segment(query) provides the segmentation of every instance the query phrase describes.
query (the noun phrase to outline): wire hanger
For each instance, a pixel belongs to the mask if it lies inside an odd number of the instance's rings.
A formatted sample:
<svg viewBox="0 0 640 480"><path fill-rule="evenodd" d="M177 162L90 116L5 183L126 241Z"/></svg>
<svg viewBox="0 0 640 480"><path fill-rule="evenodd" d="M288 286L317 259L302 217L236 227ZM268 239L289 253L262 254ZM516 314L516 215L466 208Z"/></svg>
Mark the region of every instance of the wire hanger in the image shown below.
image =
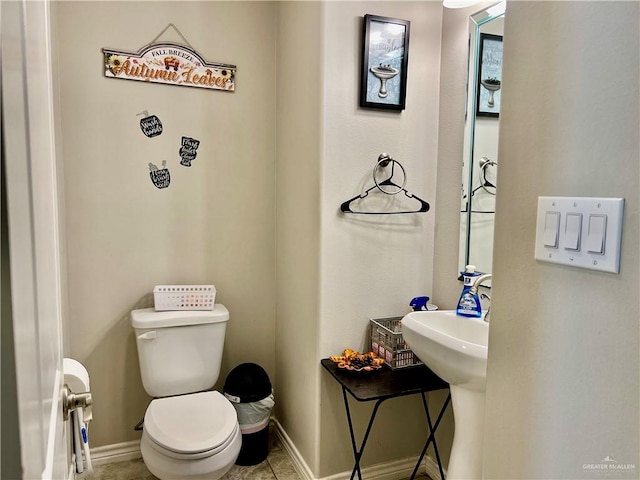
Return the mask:
<svg viewBox="0 0 640 480"><path fill-rule="evenodd" d="M493 166L497 168L498 162L487 157L482 157L479 162L480 171L479 174L479 185L470 192L470 197L473 197L478 191L482 190L491 195L495 195L496 193L497 186L491 182L486 177L486 171L488 167ZM471 210L471 213L495 213L495 211ZM467 200L467 195L463 193L462 200ZM465 210L461 210L461 214L467 212L468 204Z"/></svg>
<svg viewBox="0 0 640 480"><path fill-rule="evenodd" d="M373 170L373 175L374 185L369 188L362 193L342 203L340 209L343 213L360 214L394 214L423 213L428 211L430 207L428 203L405 189L406 181L406 173L404 167L396 160L392 158L386 153L381 153ZM358 200L366 198L373 189L377 189L388 195L395 195L402 192L406 197L417 200L421 206L416 210L394 211L357 211L352 209L352 203ZM376 172L379 167L387 167L391 162L391 172L388 178L380 182L376 178ZM403 184L399 185L393 182L394 171L396 164L402 170L403 178ZM387 189L382 187L394 187L391 189Z"/></svg>

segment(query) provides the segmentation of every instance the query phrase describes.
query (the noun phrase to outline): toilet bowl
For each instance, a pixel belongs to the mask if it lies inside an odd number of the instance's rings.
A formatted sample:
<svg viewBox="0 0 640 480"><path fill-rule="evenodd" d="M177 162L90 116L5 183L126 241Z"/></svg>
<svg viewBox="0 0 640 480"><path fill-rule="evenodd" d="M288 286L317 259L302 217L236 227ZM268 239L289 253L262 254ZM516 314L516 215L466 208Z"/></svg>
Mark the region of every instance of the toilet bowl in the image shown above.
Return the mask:
<svg viewBox="0 0 640 480"><path fill-rule="evenodd" d="M189 479L216 480L222 477L233 465L240 451L242 438L235 410L229 401L217 391L208 391L199 393L154 399L149 406L145 414L143 435L141 441L141 450L144 462L151 473L164 480L175 479Z"/></svg>

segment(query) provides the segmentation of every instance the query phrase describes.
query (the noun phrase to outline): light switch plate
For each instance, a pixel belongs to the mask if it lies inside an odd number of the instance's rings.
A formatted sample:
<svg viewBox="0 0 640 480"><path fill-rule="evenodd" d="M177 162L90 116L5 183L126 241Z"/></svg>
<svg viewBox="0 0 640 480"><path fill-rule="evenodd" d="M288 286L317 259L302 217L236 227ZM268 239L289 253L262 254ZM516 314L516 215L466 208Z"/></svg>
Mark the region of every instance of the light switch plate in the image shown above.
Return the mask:
<svg viewBox="0 0 640 480"><path fill-rule="evenodd" d="M619 273L624 203L624 198L564 197L549 197L543 196L538 198L538 202L535 249L535 258L542 261L614 273ZM559 212L560 218L558 234L559 240L556 247L545 245L548 241L548 213ZM575 245L575 227L579 223L579 228L577 242L578 250L567 249L563 246L568 244ZM600 245L602 241L605 250L601 253L592 253L594 243ZM596 232L594 226L603 226L604 232ZM602 221L594 222L593 218L602 218ZM567 230L567 218L569 218L569 227ZM580 218L580 222L576 222L576 218ZM545 228L547 239L545 243Z"/></svg>

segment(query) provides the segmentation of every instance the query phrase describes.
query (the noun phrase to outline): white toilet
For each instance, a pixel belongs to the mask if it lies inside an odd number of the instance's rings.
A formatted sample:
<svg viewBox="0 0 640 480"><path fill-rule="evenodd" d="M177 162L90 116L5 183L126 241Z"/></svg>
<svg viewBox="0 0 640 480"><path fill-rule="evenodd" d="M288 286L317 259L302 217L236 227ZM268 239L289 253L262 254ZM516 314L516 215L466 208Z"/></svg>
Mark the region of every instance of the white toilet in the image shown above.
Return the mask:
<svg viewBox="0 0 640 480"><path fill-rule="evenodd" d="M212 388L218 379L229 312L222 304L216 304L213 311L156 311L152 308L131 311L131 321L135 331L142 381L146 392L154 398L145 412L141 449L144 462L151 473L162 480L178 479L183 480L197 479L216 480L223 476L234 464L240 452L242 439L235 408L220 392L207 390Z"/></svg>

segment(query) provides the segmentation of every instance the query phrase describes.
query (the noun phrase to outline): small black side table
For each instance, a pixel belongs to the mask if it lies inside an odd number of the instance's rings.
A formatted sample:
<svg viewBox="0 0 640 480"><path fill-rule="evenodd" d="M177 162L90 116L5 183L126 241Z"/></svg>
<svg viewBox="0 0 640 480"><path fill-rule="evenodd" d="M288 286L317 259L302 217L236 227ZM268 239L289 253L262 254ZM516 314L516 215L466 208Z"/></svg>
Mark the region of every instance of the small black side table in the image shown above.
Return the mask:
<svg viewBox="0 0 640 480"><path fill-rule="evenodd" d="M420 393L426 414L429 428L429 435L411 476L413 480L429 445L433 443L434 449L442 480L445 478L435 438L435 432L451 399L450 392L443 404L435 423L432 423L425 394L427 392L444 389L450 386L424 365L409 367L403 369L393 370L386 366L376 371L360 374L339 369L335 363L328 359L322 359L321 364L342 387L343 396L350 434L355 463L351 475L351 480L358 474L358 478L362 480L360 461L379 407L381 403L388 399ZM376 401L365 433L359 449L357 445L352 422L347 392L359 402Z"/></svg>

